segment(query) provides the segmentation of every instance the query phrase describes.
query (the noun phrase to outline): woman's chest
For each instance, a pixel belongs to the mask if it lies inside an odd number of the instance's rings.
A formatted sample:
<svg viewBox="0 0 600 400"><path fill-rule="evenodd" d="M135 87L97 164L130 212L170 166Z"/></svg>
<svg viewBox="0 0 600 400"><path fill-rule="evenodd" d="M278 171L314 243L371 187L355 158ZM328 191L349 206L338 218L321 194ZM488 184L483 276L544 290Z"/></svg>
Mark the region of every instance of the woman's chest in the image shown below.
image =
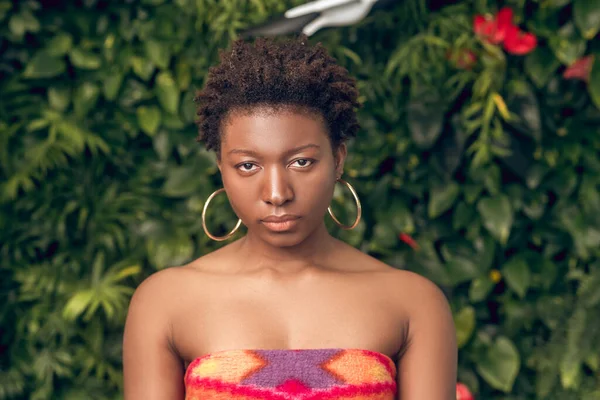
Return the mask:
<svg viewBox="0 0 600 400"><path fill-rule="evenodd" d="M231 285L221 288L214 287L191 299L180 311L174 320L174 338L176 347L185 360L190 361L205 354L227 349L248 349L355 348L368 349L392 356L401 350L409 319L402 312L402 308L394 300L395 296L377 285L348 281L338 281L331 284L324 282L317 284L279 285L272 287L263 284Z"/></svg>

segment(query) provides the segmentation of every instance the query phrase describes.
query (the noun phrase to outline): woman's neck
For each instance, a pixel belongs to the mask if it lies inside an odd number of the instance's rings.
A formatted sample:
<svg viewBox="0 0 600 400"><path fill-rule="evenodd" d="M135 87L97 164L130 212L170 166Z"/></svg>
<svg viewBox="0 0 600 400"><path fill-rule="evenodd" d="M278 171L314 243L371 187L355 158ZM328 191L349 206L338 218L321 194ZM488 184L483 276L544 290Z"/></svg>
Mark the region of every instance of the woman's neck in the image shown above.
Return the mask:
<svg viewBox="0 0 600 400"><path fill-rule="evenodd" d="M293 246L283 247L275 246L265 241L250 231L246 236L238 241L239 245L239 254L246 261L248 266L269 268L269 269L285 271L295 270L310 265L323 265L333 252L339 242L329 234L324 223L323 223L303 241Z"/></svg>

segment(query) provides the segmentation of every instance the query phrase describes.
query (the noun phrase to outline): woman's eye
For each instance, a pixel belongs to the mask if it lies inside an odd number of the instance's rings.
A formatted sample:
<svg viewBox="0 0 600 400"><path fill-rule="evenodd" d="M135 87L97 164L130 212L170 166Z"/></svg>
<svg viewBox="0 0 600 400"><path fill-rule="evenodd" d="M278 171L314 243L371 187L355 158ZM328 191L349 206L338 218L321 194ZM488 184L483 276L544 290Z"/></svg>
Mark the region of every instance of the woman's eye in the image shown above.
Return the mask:
<svg viewBox="0 0 600 400"><path fill-rule="evenodd" d="M308 159L299 159L295 161L291 164L293 165L295 164L300 167L306 167L312 165L313 161Z"/></svg>
<svg viewBox="0 0 600 400"><path fill-rule="evenodd" d="M239 169L246 172L249 172L253 170L253 167L255 167L255 164L251 163L243 163L239 165L238 168Z"/></svg>

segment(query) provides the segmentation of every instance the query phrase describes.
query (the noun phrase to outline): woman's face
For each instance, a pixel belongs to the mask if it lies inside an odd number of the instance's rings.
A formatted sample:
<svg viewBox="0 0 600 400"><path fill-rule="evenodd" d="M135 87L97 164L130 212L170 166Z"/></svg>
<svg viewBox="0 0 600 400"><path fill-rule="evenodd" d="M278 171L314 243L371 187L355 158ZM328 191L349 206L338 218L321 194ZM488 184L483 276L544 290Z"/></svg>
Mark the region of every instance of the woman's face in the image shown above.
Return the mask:
<svg viewBox="0 0 600 400"><path fill-rule="evenodd" d="M258 108L248 112L232 113L225 121L222 132L219 166L227 194L233 209L247 227L250 233L276 247L288 247L301 243L312 233L323 224L323 219L332 197L336 179L341 176L346 153L346 145L341 145L334 156L325 123L318 114L295 112L291 110L276 111L266 108Z"/></svg>

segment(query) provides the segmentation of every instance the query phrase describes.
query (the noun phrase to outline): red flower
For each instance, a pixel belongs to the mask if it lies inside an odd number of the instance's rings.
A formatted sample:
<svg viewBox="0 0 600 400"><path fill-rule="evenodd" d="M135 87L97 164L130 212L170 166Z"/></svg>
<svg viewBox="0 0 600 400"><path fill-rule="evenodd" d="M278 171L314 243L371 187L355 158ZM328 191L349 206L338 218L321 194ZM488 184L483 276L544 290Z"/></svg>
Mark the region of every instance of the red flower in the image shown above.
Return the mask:
<svg viewBox="0 0 600 400"><path fill-rule="evenodd" d="M474 32L488 42L494 44L503 43L505 50L509 53L516 55L524 55L534 50L537 45L537 37L531 33L521 31L517 26L513 24L513 10L507 7L503 7L495 17L485 17L481 15L476 15L474 19Z"/></svg>
<svg viewBox="0 0 600 400"><path fill-rule="evenodd" d="M588 55L577 60L564 71L563 76L564 79L579 79L584 81L589 82L590 75L594 57L592 55Z"/></svg>
<svg viewBox="0 0 600 400"><path fill-rule="evenodd" d="M512 26L513 10L507 7L503 7L496 16L492 17L488 16L476 15L474 18L474 32L479 36L480 36L490 43L495 44L499 44L505 39L507 30Z"/></svg>
<svg viewBox="0 0 600 400"><path fill-rule="evenodd" d="M409 245L413 250L417 250L419 249L419 245L418 244L410 235L403 233L402 232L399 236L399 239Z"/></svg>
<svg viewBox="0 0 600 400"><path fill-rule="evenodd" d="M474 397L467 386L464 384L459 382L456 386L456 400L474 400Z"/></svg>
<svg viewBox="0 0 600 400"><path fill-rule="evenodd" d="M537 45L537 40L536 36L531 33L524 32L520 30L517 26L511 26L506 30L506 35L504 41L504 47L507 52L516 55L524 55L529 53L535 49Z"/></svg>

